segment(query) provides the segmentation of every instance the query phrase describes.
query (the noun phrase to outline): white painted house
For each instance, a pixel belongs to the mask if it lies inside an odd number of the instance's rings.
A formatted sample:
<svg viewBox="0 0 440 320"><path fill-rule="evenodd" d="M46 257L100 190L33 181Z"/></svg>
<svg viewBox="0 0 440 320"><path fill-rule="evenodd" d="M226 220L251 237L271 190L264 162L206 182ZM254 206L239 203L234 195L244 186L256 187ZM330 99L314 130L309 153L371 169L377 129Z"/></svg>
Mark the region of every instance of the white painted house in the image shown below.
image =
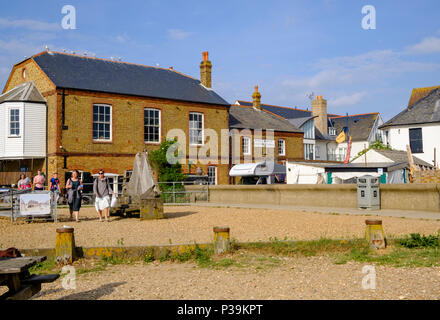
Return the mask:
<svg viewBox="0 0 440 320"><path fill-rule="evenodd" d="M0 172L7 162L16 161L26 163L26 160L43 159L46 157L46 126L47 122L46 115L46 101L35 86L33 82L26 82L5 93L0 97ZM26 167L24 171L31 168Z"/></svg>
<svg viewBox="0 0 440 320"><path fill-rule="evenodd" d="M427 162L432 165L439 165L440 159L440 89L438 88L431 91L425 96L411 104L405 109L397 115L382 125L380 128L384 133L385 141L392 149L406 151L406 146L409 145L413 154L419 158ZM414 99L409 100L414 102Z"/></svg>

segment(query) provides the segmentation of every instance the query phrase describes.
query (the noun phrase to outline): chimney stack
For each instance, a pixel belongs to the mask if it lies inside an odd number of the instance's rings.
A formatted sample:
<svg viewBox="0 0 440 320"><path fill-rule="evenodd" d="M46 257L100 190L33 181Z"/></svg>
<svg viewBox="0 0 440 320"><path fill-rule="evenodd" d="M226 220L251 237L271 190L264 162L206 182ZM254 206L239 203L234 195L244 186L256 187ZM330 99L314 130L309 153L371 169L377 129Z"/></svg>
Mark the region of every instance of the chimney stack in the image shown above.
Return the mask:
<svg viewBox="0 0 440 320"><path fill-rule="evenodd" d="M256 84L255 89L255 91L252 96L253 100L253 108L259 110L261 110L261 95L258 91L258 87Z"/></svg>
<svg viewBox="0 0 440 320"><path fill-rule="evenodd" d="M202 53L203 57L203 61L200 64L201 83L205 86L205 87L210 88L212 87L211 76L212 63L209 61L208 56L208 52L206 51Z"/></svg>
<svg viewBox="0 0 440 320"><path fill-rule="evenodd" d="M323 95L319 95L314 98L316 99L311 101L312 107L312 115L318 117L314 119L314 121L315 125L322 134L327 135L328 135L328 127L327 106L327 100L323 99Z"/></svg>

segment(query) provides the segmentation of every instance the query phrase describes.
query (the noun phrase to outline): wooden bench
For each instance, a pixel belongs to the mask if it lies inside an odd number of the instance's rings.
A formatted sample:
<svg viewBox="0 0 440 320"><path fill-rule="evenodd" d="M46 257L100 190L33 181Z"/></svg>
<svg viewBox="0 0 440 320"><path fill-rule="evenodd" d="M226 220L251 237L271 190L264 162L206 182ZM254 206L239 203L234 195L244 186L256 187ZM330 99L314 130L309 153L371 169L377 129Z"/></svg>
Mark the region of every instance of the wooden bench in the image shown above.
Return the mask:
<svg viewBox="0 0 440 320"><path fill-rule="evenodd" d="M30 257L8 258L0 260L0 285L8 285L9 291L0 296L0 300L20 300L29 299L41 290L41 284L52 282L59 278L59 274L43 275L31 275L28 269L37 263L47 260L45 256Z"/></svg>

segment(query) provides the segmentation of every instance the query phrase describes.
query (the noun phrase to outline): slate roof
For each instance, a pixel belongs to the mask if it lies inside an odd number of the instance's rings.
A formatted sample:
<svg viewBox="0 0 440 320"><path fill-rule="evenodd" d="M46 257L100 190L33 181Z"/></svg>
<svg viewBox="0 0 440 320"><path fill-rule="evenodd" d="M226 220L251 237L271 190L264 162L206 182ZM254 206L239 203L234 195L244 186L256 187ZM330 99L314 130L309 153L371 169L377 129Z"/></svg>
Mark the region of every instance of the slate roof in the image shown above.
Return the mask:
<svg viewBox="0 0 440 320"><path fill-rule="evenodd" d="M299 128L301 128L305 123L311 119L318 117L316 116L308 116L310 117L297 118L291 119L287 119L289 122ZM319 140L334 141L336 137L330 137L329 135L325 135L321 133L317 127L315 125L315 140Z"/></svg>
<svg viewBox="0 0 440 320"><path fill-rule="evenodd" d="M266 112L263 110L260 111L250 107L231 105L229 113L229 127L239 129L272 129L275 131L288 132L303 133L303 131L292 124L288 121L270 113Z"/></svg>
<svg viewBox="0 0 440 320"><path fill-rule="evenodd" d="M384 156L397 163L408 163L408 156L406 151L393 150L379 149L374 149L375 151ZM417 165L429 167L433 167L432 165L427 162L426 162L415 156L413 156L414 163Z"/></svg>
<svg viewBox="0 0 440 320"><path fill-rule="evenodd" d="M368 113L370 114L348 115L348 121L349 133L352 137L352 141L364 141L368 140L370 134L379 113ZM342 132L343 128L347 126L347 116L342 116L338 117L330 117L329 120L334 128L336 129L336 135L339 135L340 132Z"/></svg>
<svg viewBox="0 0 440 320"><path fill-rule="evenodd" d="M399 125L419 124L440 122L440 87L432 91L426 96L414 104L409 106L401 112L383 124L380 128Z"/></svg>
<svg viewBox="0 0 440 320"><path fill-rule="evenodd" d="M227 102L211 89L203 86L199 80L180 73L174 70L109 60L49 51L31 57L50 79L56 87L112 93L186 101L229 106Z"/></svg>
<svg viewBox="0 0 440 320"><path fill-rule="evenodd" d="M6 102L27 102L46 103L45 98L41 94L35 85L33 81L25 82L6 92L0 96L0 104Z"/></svg>
<svg viewBox="0 0 440 320"><path fill-rule="evenodd" d="M287 119L289 122L299 128L305 124L308 121L318 116L307 116L309 117L295 118L291 119Z"/></svg>

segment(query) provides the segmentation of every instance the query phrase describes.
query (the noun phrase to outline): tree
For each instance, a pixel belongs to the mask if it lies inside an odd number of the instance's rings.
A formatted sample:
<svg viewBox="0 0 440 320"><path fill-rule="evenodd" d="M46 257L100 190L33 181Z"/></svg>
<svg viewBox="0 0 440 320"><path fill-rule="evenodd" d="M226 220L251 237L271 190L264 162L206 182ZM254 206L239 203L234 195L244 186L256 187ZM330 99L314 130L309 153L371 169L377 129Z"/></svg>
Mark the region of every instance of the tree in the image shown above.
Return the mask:
<svg viewBox="0 0 440 320"><path fill-rule="evenodd" d="M158 182L179 182L184 180L186 176L181 172L181 167L180 163L170 164L167 160L166 154L169 148L175 143L177 143L176 139L172 140L166 140L160 144L159 149L151 151L149 154L149 160L152 166L158 173ZM172 183L162 183L158 185L162 191L174 188ZM175 184L179 189L184 187L180 184Z"/></svg>

